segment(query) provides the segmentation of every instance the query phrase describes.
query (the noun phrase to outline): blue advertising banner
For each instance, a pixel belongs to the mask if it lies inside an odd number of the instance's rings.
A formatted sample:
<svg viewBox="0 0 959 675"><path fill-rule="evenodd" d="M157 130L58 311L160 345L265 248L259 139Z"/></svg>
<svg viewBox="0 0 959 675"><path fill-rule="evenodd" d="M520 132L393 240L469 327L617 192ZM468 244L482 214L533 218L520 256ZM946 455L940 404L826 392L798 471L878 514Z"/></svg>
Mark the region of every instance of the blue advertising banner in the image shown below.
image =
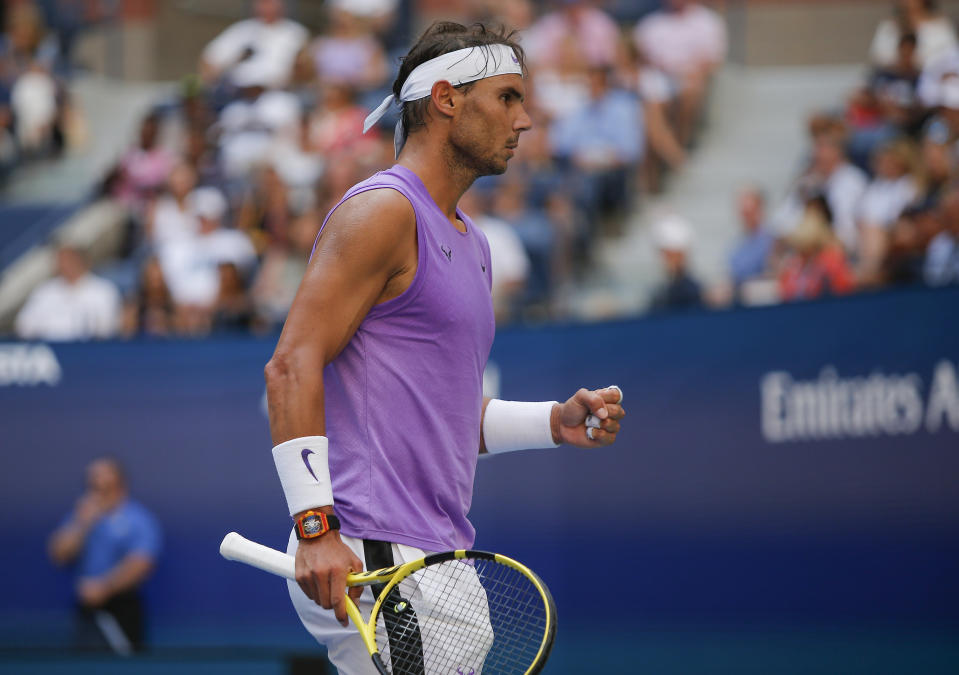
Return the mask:
<svg viewBox="0 0 959 675"><path fill-rule="evenodd" d="M535 568L554 591L563 627L581 623L627 630L643 625L841 624L959 627L959 369L959 288L936 291L907 291L760 309L647 318L613 323L508 329L498 334L487 375L489 392L506 399L535 400L567 398L579 387L622 386L628 415L619 442L609 449L532 451L480 460L471 515L478 529L477 547L510 554ZM2 621L70 609L72 579L47 561L46 538L82 494L85 465L98 454L114 454L128 465L133 495L156 513L164 528L164 552L149 591L155 627L175 636L178 626L201 622L272 626L275 632L300 631L282 582L218 557L218 542L231 529L276 548L284 548L290 526L271 456L262 371L276 339L235 338L206 341L148 341L54 345L0 343L0 577L5 580L0 612ZM602 572L627 568L630 578L608 583Z"/></svg>

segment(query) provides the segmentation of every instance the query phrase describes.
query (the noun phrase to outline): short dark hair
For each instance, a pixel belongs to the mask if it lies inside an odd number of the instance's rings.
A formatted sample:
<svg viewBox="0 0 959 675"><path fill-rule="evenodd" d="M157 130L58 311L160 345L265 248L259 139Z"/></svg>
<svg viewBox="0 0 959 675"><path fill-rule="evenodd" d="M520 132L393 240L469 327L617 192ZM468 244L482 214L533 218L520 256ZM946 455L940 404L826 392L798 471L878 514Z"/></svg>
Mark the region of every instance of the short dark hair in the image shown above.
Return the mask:
<svg viewBox="0 0 959 675"><path fill-rule="evenodd" d="M511 47L515 52L525 75L526 69L524 51L515 38L517 32L501 25L478 23L468 26L454 22L438 21L432 24L421 36L402 60L398 75L393 84L393 95L399 100L402 88L412 71L420 65L441 55L461 49L499 44ZM429 98L418 100L402 104L402 119L404 130L404 138L411 132L425 125ZM467 90L471 87L472 82L456 87Z"/></svg>

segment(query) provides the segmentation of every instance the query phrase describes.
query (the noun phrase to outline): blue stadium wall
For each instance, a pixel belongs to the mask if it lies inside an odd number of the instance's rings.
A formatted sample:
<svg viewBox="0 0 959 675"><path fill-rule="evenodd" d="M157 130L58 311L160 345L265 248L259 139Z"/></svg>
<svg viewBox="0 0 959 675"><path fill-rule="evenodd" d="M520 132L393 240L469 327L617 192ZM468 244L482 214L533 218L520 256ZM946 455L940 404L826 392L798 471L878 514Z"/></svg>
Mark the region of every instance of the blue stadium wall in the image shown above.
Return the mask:
<svg viewBox="0 0 959 675"><path fill-rule="evenodd" d="M706 627L729 631L797 626L940 632L952 641L959 621L959 288L936 291L906 291L770 308L500 331L493 350L487 383L504 398L536 400L568 396L579 386L621 385L629 415L617 446L595 451L568 449L519 453L480 461L471 516L478 530L477 547L511 554L534 567L554 591L560 615L559 652L582 634L632 636ZM164 644L309 643L293 614L282 582L217 556L222 534L233 529L274 547L284 547L290 525L271 460L262 371L276 339L235 338L204 341L143 341L62 345L0 344L0 580L0 643L19 639L51 617L68 616L71 578L47 562L44 540L80 495L85 463L104 452L128 463L134 495L154 510L165 528L165 552L149 591L154 639Z"/></svg>

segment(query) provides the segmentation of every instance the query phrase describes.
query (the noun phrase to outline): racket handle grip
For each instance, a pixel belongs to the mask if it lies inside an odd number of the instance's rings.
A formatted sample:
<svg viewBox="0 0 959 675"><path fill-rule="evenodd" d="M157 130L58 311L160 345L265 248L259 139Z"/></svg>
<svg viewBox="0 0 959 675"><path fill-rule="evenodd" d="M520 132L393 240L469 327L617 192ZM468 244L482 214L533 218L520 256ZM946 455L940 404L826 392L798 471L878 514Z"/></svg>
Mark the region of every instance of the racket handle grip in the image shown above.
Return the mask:
<svg viewBox="0 0 959 675"><path fill-rule="evenodd" d="M249 540L235 532L230 532L223 539L219 549L221 556L227 559L244 563L265 571L295 581L295 559L287 554Z"/></svg>

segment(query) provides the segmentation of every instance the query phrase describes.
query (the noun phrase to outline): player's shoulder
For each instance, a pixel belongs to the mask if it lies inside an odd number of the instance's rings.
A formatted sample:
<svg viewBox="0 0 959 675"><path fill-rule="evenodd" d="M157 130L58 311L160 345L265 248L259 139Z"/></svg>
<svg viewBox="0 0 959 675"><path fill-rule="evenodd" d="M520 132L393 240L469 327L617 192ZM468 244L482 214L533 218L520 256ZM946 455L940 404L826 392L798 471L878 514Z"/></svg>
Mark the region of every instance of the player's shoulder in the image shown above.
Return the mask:
<svg viewBox="0 0 959 675"><path fill-rule="evenodd" d="M412 204L407 197L392 187L378 187L361 191L344 200L330 215L327 226L334 229L367 230L398 234L415 226L415 214Z"/></svg>

